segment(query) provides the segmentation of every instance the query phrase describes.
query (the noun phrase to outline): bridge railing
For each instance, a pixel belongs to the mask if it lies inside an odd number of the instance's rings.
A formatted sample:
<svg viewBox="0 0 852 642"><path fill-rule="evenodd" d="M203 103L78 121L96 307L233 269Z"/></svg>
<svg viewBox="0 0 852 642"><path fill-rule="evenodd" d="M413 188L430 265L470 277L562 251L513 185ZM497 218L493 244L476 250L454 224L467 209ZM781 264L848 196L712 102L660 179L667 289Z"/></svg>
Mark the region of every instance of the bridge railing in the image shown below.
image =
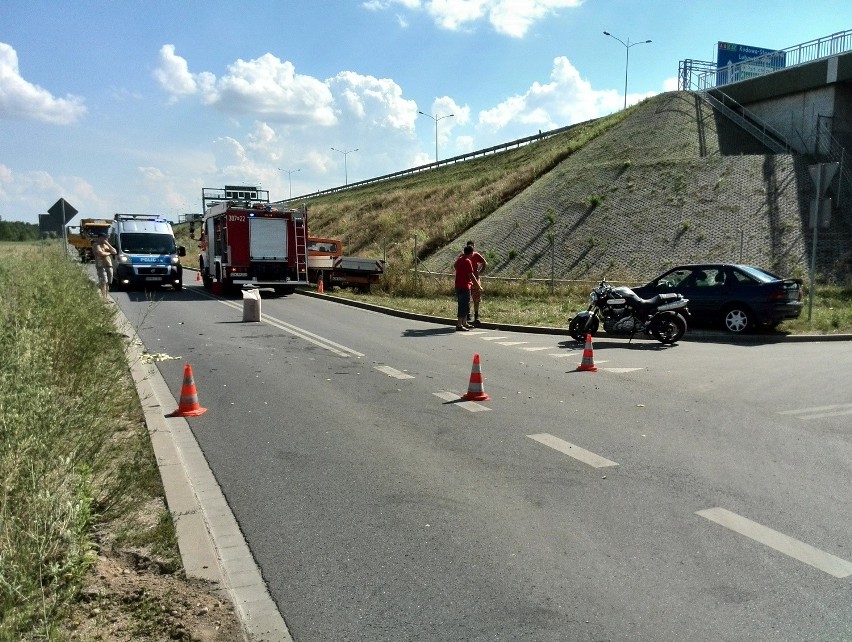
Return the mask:
<svg viewBox="0 0 852 642"><path fill-rule="evenodd" d="M837 33L744 61L701 73L690 85L696 90L701 91L723 85L764 75L843 53L852 50L852 30L846 30Z"/></svg>

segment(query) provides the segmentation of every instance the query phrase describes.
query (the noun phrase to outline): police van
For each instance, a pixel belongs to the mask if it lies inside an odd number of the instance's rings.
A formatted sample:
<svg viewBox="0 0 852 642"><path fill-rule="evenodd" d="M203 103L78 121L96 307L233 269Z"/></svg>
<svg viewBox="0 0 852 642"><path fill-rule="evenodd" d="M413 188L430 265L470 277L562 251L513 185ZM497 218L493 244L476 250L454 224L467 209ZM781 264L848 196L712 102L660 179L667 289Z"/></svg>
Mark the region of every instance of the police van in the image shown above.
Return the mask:
<svg viewBox="0 0 852 642"><path fill-rule="evenodd" d="M121 287L170 285L176 290L182 289L182 266L179 258L186 255L185 247L177 246L171 224L166 219L156 215L140 214L115 214L110 231L110 242L117 251L117 255L114 259L113 286Z"/></svg>

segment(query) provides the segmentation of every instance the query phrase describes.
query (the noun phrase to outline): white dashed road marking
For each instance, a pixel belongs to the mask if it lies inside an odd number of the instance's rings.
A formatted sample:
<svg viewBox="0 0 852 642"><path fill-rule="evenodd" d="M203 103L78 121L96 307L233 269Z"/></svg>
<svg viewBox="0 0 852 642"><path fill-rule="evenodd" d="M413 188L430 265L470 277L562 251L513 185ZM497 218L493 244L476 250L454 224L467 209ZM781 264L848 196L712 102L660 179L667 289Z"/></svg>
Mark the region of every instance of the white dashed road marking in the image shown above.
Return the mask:
<svg viewBox="0 0 852 642"><path fill-rule="evenodd" d="M816 407L804 408L779 412L778 414L785 415L793 415L800 419L805 420L841 416L852 414L852 403L848 404L840 404Z"/></svg>
<svg viewBox="0 0 852 642"><path fill-rule="evenodd" d="M456 402L453 404L471 412L489 411L491 409L476 402L470 401L462 401L459 394L448 391L433 392L432 394L448 402Z"/></svg>
<svg viewBox="0 0 852 642"><path fill-rule="evenodd" d="M722 508L718 507L697 511L696 514L793 558L805 563L837 578L844 578L852 574L852 563L825 552Z"/></svg>
<svg viewBox="0 0 852 642"><path fill-rule="evenodd" d="M398 370L389 366L374 366L375 369L397 379L412 379L415 377L413 376Z"/></svg>
<svg viewBox="0 0 852 642"><path fill-rule="evenodd" d="M526 435L530 438L567 455L595 468L618 466L618 464L589 451L549 434L536 434L534 435Z"/></svg>

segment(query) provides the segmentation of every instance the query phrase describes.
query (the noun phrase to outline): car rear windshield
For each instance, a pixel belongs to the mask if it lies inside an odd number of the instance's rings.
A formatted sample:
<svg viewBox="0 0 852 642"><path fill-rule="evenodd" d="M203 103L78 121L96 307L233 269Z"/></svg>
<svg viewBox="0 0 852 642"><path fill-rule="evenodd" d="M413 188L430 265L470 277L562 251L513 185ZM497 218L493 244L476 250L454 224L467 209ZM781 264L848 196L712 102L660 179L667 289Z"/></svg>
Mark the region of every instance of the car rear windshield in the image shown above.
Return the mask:
<svg viewBox="0 0 852 642"><path fill-rule="evenodd" d="M742 271L762 283L779 280L779 277L754 266L738 266Z"/></svg>

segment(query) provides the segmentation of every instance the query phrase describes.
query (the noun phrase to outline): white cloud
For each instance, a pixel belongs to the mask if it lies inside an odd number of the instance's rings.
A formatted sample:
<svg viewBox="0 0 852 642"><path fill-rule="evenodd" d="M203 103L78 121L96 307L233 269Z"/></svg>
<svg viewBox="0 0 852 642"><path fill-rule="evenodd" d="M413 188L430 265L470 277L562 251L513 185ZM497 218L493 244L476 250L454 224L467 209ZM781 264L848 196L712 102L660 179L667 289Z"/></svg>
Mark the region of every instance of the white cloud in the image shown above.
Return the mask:
<svg viewBox="0 0 852 642"><path fill-rule="evenodd" d="M679 77L668 77L663 82L663 90L667 92L670 91L677 91L679 88Z"/></svg>
<svg viewBox="0 0 852 642"><path fill-rule="evenodd" d="M161 47L159 54L160 63L158 68L153 72L153 76L165 91L175 96L193 94L198 91L198 84L195 77L189 72L187 61L183 58L175 54L175 46L171 44L166 44Z"/></svg>
<svg viewBox="0 0 852 642"><path fill-rule="evenodd" d="M46 90L25 80L20 76L17 53L10 45L0 42L0 118L23 120L34 120L57 125L66 125L75 123L87 112L81 97L69 95L64 98L56 98Z"/></svg>
<svg viewBox="0 0 852 642"><path fill-rule="evenodd" d="M392 129L413 132L417 109L415 101L403 98L401 87L389 79L379 79L372 76L365 76L349 71L344 71L325 82L335 98L336 109L345 117L351 115L363 125L370 127L388 127ZM350 118L344 118L345 122L350 122Z"/></svg>
<svg viewBox="0 0 852 642"><path fill-rule="evenodd" d="M294 65L288 61L283 61L268 53L257 59L247 61L239 60L228 67L229 73L218 80L205 95L205 102L229 114L253 114L269 119L311 125L327 126L336 123L332 107L332 96L325 83L313 77L297 74Z"/></svg>
<svg viewBox="0 0 852 642"><path fill-rule="evenodd" d="M566 57L557 57L554 61L550 82L545 84L535 82L524 94L511 96L493 108L479 112L479 125L488 130L497 131L519 123L543 130L551 129L598 117L617 110L622 106L623 97L613 90L598 91L593 89L588 81L584 80ZM632 95L631 102L635 102L640 98Z"/></svg>
<svg viewBox="0 0 852 642"><path fill-rule="evenodd" d="M0 207L7 212L15 211L20 214L15 219L38 224L38 215L43 213L61 197L81 213L75 218L79 218L83 212L101 211L107 204L97 195L93 186L83 178L75 176L56 178L46 171L16 172L5 164L0 164Z"/></svg>
<svg viewBox="0 0 852 642"><path fill-rule="evenodd" d="M245 61L240 59L228 66L228 73L220 78L209 72L192 74L185 59L175 54L173 45L164 45L160 52L160 64L153 74L163 88L174 97L197 93L201 95L202 102L230 115L237 116L246 115L307 126L330 126L336 122L332 104L333 99L327 85L314 77L297 74L293 64L268 53L256 59Z"/></svg>
<svg viewBox="0 0 852 642"><path fill-rule="evenodd" d="M409 10L423 10L442 28L455 31L467 28L473 23L486 19L497 32L515 38L523 37L534 24L564 8L575 8L581 5L583 0L373 0L362 3L364 7L372 11L386 10L399 6Z"/></svg>

